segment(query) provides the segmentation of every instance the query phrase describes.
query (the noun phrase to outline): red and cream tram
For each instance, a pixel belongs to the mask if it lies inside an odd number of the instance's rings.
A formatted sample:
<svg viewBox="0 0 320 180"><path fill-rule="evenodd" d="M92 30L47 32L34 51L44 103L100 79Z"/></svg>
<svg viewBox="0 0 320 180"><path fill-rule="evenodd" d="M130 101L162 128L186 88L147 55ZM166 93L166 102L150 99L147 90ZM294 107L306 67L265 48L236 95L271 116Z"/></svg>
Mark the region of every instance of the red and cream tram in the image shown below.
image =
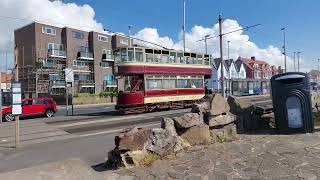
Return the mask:
<svg viewBox="0 0 320 180"><path fill-rule="evenodd" d="M209 55L184 52L172 50L162 50L139 47L133 47L129 48L120 48L115 51L115 73L118 80L118 98L116 108L119 112L128 113L135 113L152 111L156 109L172 108L170 109L190 107L194 101L199 100L205 96L204 84L204 80L210 78L211 74L211 58Z"/></svg>

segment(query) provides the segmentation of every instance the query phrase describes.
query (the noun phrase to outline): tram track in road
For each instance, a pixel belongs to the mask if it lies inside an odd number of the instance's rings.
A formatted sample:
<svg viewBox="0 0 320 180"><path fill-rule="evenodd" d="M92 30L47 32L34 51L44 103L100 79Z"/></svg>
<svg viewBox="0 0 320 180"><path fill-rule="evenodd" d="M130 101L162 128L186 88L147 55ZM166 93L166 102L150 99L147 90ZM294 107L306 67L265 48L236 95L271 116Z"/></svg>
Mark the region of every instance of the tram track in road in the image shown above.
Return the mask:
<svg viewBox="0 0 320 180"><path fill-rule="evenodd" d="M47 122L47 123L67 132L71 134L76 135L80 137L84 137L97 135L104 134L109 134L118 132L125 128L132 126L143 127L160 127L161 117L172 117L181 115L187 113L185 112L190 112L190 109L179 109L181 110L164 111L148 113L141 114L125 115L116 115L105 117L90 118L86 120L82 119L78 121L76 119L72 120L60 121Z"/></svg>

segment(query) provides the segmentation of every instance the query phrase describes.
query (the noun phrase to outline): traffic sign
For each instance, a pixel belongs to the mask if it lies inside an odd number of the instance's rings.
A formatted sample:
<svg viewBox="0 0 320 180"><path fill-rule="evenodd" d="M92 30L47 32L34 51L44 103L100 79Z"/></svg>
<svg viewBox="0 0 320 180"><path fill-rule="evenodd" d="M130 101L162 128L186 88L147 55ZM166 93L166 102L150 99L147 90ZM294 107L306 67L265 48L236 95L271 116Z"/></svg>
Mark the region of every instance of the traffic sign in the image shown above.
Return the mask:
<svg viewBox="0 0 320 180"><path fill-rule="evenodd" d="M74 73L72 68L65 68L65 81L68 83L69 82L73 83L74 81Z"/></svg>
<svg viewBox="0 0 320 180"><path fill-rule="evenodd" d="M17 82L13 82L11 87L12 89L12 114L14 115L18 115L22 114L22 110L21 103L22 103L21 96L21 83Z"/></svg>

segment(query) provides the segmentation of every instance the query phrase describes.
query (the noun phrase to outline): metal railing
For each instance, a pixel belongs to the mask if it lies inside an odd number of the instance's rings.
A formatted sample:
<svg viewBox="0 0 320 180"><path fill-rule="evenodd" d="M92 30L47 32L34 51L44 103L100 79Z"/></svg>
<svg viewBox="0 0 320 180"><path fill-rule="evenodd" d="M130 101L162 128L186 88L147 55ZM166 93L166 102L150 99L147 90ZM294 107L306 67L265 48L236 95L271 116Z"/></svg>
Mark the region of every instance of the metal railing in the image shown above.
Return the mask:
<svg viewBox="0 0 320 180"><path fill-rule="evenodd" d="M49 56L52 57L61 57L65 58L66 56L66 51L62 50L50 49L48 51Z"/></svg>
<svg viewBox="0 0 320 180"><path fill-rule="evenodd" d="M89 52L78 52L78 57L81 59L93 60L93 53Z"/></svg>

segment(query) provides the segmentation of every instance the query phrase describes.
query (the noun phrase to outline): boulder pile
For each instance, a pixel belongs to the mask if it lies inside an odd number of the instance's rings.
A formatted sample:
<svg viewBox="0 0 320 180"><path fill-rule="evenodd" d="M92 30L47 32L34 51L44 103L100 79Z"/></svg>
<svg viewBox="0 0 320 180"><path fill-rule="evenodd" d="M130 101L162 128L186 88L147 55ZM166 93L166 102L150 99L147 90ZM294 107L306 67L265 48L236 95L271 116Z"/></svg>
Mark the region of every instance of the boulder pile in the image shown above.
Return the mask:
<svg viewBox="0 0 320 180"><path fill-rule="evenodd" d="M108 159L105 165L109 168L115 169L121 167L129 168L138 165L147 165L151 163L155 160L170 154L174 154L187 148L192 146L205 145L216 142L223 142L237 140L237 133L235 123L235 116L230 113L230 107L226 99L219 94L215 94L210 98L200 103L194 104L190 113L187 113L180 116L170 118L166 117L162 118L161 124L161 128L149 129L133 127L124 130L115 137L115 148L108 153Z"/></svg>

